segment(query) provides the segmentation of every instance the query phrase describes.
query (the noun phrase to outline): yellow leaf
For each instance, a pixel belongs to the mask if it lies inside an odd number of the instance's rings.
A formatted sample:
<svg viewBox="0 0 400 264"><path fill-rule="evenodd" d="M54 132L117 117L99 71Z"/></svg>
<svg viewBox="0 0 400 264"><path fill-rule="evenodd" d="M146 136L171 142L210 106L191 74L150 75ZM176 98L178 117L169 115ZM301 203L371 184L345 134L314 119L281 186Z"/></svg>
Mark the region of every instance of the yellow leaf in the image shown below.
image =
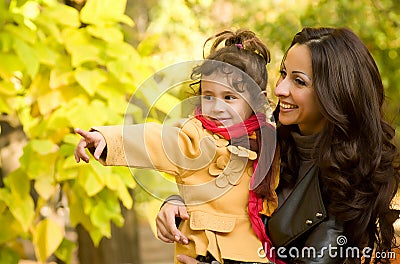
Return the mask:
<svg viewBox="0 0 400 264"><path fill-rule="evenodd" d="M22 198L15 195L13 195L12 199L8 200L9 204L9 208L12 214L15 218L20 224L24 231L26 232L32 224L32 222L34 218L34 204L32 198L29 196Z"/></svg>
<svg viewBox="0 0 400 264"><path fill-rule="evenodd" d="M40 63L39 57L37 54L35 49L24 42L19 40L15 40L14 45L15 50L16 48L16 52L20 59L23 63L29 75L33 78L37 73L39 69Z"/></svg>
<svg viewBox="0 0 400 264"><path fill-rule="evenodd" d="M55 153L58 149L58 146L52 142L53 141L42 139L44 140L32 140L30 143L32 147L32 151L33 150L41 155L46 155L51 153Z"/></svg>
<svg viewBox="0 0 400 264"><path fill-rule="evenodd" d="M37 225L33 233L33 240L35 251L36 256L40 262L45 262L50 255L53 254L63 240L63 230L58 224L53 221L49 219L44 219Z"/></svg>
<svg viewBox="0 0 400 264"><path fill-rule="evenodd" d="M159 110L169 115L175 115L179 116L181 112L181 101L176 97L167 93L159 97L154 106Z"/></svg>
<svg viewBox="0 0 400 264"><path fill-rule="evenodd" d="M56 189L56 187L49 181L50 180L45 178L41 178L37 180L36 180L34 184L34 187L37 192L40 196L41 197L46 200L50 198L54 193Z"/></svg>
<svg viewBox="0 0 400 264"><path fill-rule="evenodd" d="M104 72L98 69L94 70L85 70L81 68L78 68L75 72L75 77L78 82L88 93L88 94L93 95L101 83L107 80L107 77L106 77Z"/></svg>
<svg viewBox="0 0 400 264"><path fill-rule="evenodd" d="M79 16L79 12L74 8L63 4L59 4L52 8L47 8L42 10L42 16L46 16L47 19L51 21L55 21L60 24L67 26L74 27L76 28L80 26Z"/></svg>
<svg viewBox="0 0 400 264"><path fill-rule="evenodd" d="M77 67L85 62L94 61L100 63L100 64L104 63L101 57L102 50L104 45L101 40L93 38L90 36L85 28L83 28L78 30L74 29L67 29L63 30L62 35L63 41L65 42L65 46L71 56L71 63L73 67Z"/></svg>
<svg viewBox="0 0 400 264"><path fill-rule="evenodd" d="M88 196L94 196L104 188L104 183L102 178L98 174L94 172L92 167L91 166L94 162L87 164L83 164L78 176L78 180L79 184L83 187L86 192Z"/></svg>
<svg viewBox="0 0 400 264"><path fill-rule="evenodd" d="M53 110L59 107L64 101L61 92L58 90L54 90L44 94L37 98L39 110L42 115L45 115L49 113Z"/></svg>
<svg viewBox="0 0 400 264"><path fill-rule="evenodd" d="M127 0L104 0L100 1L94 0L88 0L84 6L81 11L81 19L84 23L89 24L114 24L118 22L122 22L130 26L134 26L134 23L131 18L130 18L124 14Z"/></svg>
<svg viewBox="0 0 400 264"><path fill-rule="evenodd" d="M122 31L114 27L106 26L102 27L98 26L88 26L87 29L89 33L93 36L104 40L111 43L116 42L122 42L124 37Z"/></svg>
<svg viewBox="0 0 400 264"><path fill-rule="evenodd" d="M6 63L0 63L0 77L6 80L8 80L14 77L16 71L19 71L24 68L23 62L20 59L17 55L13 54L6 53L0 52L0 61L3 62L8 62Z"/></svg>

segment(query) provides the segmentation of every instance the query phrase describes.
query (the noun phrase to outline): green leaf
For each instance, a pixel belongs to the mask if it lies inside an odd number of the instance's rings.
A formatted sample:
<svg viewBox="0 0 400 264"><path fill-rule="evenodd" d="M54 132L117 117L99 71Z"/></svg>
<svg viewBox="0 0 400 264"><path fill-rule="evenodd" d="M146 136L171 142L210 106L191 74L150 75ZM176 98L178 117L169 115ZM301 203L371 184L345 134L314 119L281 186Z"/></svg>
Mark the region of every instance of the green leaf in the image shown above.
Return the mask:
<svg viewBox="0 0 400 264"><path fill-rule="evenodd" d="M176 97L168 93L164 93L166 94L161 95L155 103L154 106L157 109L168 115L171 115L176 117L179 118L181 113L181 101Z"/></svg>
<svg viewBox="0 0 400 264"><path fill-rule="evenodd" d="M38 72L40 63L39 58L34 48L33 48L24 42L20 40L16 39L14 43L14 48L17 54L20 59L24 64L27 70L27 72L33 79Z"/></svg>
<svg viewBox="0 0 400 264"><path fill-rule="evenodd" d="M42 139L44 140L31 140L29 144L32 146L32 150L41 155L45 155L56 152L58 150L58 146L52 142L53 141Z"/></svg>
<svg viewBox="0 0 400 264"><path fill-rule="evenodd" d="M18 221L21 225L24 232L27 232L29 228L32 224L34 217L34 204L32 198L28 196L21 198L13 194L13 198L9 201L9 208L12 214Z"/></svg>
<svg viewBox="0 0 400 264"><path fill-rule="evenodd" d="M83 190L80 185L76 184L74 184L71 188L68 183L63 186L64 190L68 195L69 201L70 217L71 225L74 226L78 226L76 225L81 224L89 231L92 225L88 216L84 211L84 204L85 200L90 199Z"/></svg>
<svg viewBox="0 0 400 264"><path fill-rule="evenodd" d="M128 190L125 186L120 186L117 193L119 198L122 202L123 205L128 209L132 209L133 204L133 200L131 195Z"/></svg>
<svg viewBox="0 0 400 264"><path fill-rule="evenodd" d="M10 52L13 46L13 38L11 34L3 33L5 32L0 32L0 51L3 52Z"/></svg>
<svg viewBox="0 0 400 264"><path fill-rule="evenodd" d="M100 242L104 236L100 231L100 230L96 228L96 229L89 230L89 233L94 245L96 246L94 247L98 247Z"/></svg>
<svg viewBox="0 0 400 264"><path fill-rule="evenodd" d="M92 38L87 32L85 28L83 28L78 30L74 29L66 29L62 31L62 37L65 44L67 50L71 56L71 62L73 67L77 67L84 63L93 61L103 65L103 60L101 56L104 44L99 40Z"/></svg>
<svg viewBox="0 0 400 264"><path fill-rule="evenodd" d="M29 197L30 195L30 180L25 172L21 169L18 169L8 174L6 181L7 185L9 186L11 191L13 195L17 195L22 198Z"/></svg>
<svg viewBox="0 0 400 264"><path fill-rule="evenodd" d="M15 251L8 248L4 246L3 246L1 247L0 248L0 263L14 264L18 264L20 259L20 258L19 254Z"/></svg>
<svg viewBox="0 0 400 264"><path fill-rule="evenodd" d="M75 72L75 77L79 84L87 91L89 95L94 95L94 94L98 87L101 83L107 80L107 78L103 70L98 69L92 70L87 70L82 68L78 68Z"/></svg>
<svg viewBox="0 0 400 264"><path fill-rule="evenodd" d="M79 14L78 10L72 7L62 4L58 4L52 8L48 8L44 9L41 15L46 17L46 18L50 22L59 24L65 26L77 28L81 25L79 18Z"/></svg>
<svg viewBox="0 0 400 264"><path fill-rule="evenodd" d="M132 198L125 185L121 178L120 179L119 175L114 173L115 174L103 174L105 183L108 188L113 191L116 192L119 198L122 202L125 207L129 209L132 208L133 202Z"/></svg>
<svg viewBox="0 0 400 264"><path fill-rule="evenodd" d="M42 63L49 66L56 66L56 64L59 54L48 46L49 45L44 45L44 43L37 42L34 46L35 51L41 63Z"/></svg>
<svg viewBox="0 0 400 264"><path fill-rule="evenodd" d="M0 80L0 94L4 95L5 96L16 96L18 91L17 90L15 87L15 85L11 82L6 81L2 80L1 82Z"/></svg>
<svg viewBox="0 0 400 264"><path fill-rule="evenodd" d="M79 135L75 134L67 134L64 139L63 141L64 143L73 145L75 147L76 143L77 145L81 137Z"/></svg>
<svg viewBox="0 0 400 264"><path fill-rule="evenodd" d="M70 132L69 127L71 126L68 118L66 115L66 111L65 109L61 107L52 112L47 121L47 129L52 131L57 130L61 130L65 131L64 136Z"/></svg>
<svg viewBox="0 0 400 264"><path fill-rule="evenodd" d="M70 100L66 106L67 111L66 112L66 116L70 117L69 121L70 121L72 127L75 128L79 128L88 129L90 126L92 119L89 115L90 111L91 110L87 107L89 103L87 97L80 96L75 98L74 97L71 101Z"/></svg>
<svg viewBox="0 0 400 264"><path fill-rule="evenodd" d="M37 37L34 31L25 26L20 24L19 26L14 25L10 24L6 24L3 29L7 32L11 33L12 36L15 36L14 40L21 40L27 43L34 44L36 41Z"/></svg>
<svg viewBox="0 0 400 264"><path fill-rule="evenodd" d="M125 15L126 0L104 0L100 1L94 0L87 0L85 5L81 11L81 19L84 23L89 24L96 24L101 25L114 24L118 22L124 23L130 26L134 26L134 22L129 17Z"/></svg>
<svg viewBox="0 0 400 264"><path fill-rule="evenodd" d="M48 115L50 112L57 108L64 103L64 102L61 91L57 90L51 90L48 92L43 94L37 98L37 101L40 113L44 116Z"/></svg>
<svg viewBox="0 0 400 264"><path fill-rule="evenodd" d="M18 235L23 233L23 231L17 220L13 217L9 210L3 212L0 217L0 226L3 227L8 227L6 228L2 228L1 232L0 233L0 244L6 243L18 237ZM0 263L5 263L3 262L0 261ZM0 259L1 261L1 256Z"/></svg>
<svg viewBox="0 0 400 264"><path fill-rule="evenodd" d="M38 178L34 183L34 187L36 191L39 195L41 197L45 200L47 200L55 193L56 189L56 187L53 180L48 178Z"/></svg>
<svg viewBox="0 0 400 264"><path fill-rule="evenodd" d="M106 49L107 55L113 58L120 60L127 61L124 59L128 58L132 60L133 61L141 62L141 58L139 54L135 49L133 46L126 42L117 42L107 43L107 47ZM130 66L129 64L125 66Z"/></svg>
<svg viewBox="0 0 400 264"><path fill-rule="evenodd" d="M0 97L0 112L7 114L9 114L10 113L12 108L11 107L5 100L2 100L4 99Z"/></svg>
<svg viewBox="0 0 400 264"><path fill-rule="evenodd" d="M53 43L53 44L57 43L61 44L62 40L61 29L56 25L52 19L43 15L41 15L35 19L35 21L39 28L38 29L38 34L47 36L47 40Z"/></svg>
<svg viewBox="0 0 400 264"><path fill-rule="evenodd" d="M78 175L78 171L80 168L81 164L76 163L75 159L73 155L70 156L66 158L66 159L59 162L60 164L58 168L55 178L56 177L57 182L61 182L73 179L76 179Z"/></svg>
<svg viewBox="0 0 400 264"><path fill-rule="evenodd" d="M57 223L50 219L44 219L38 223L36 227L33 232L33 240L35 251L37 257L41 262L45 262L50 255L54 253L61 243L63 239L63 230Z"/></svg>
<svg viewBox="0 0 400 264"><path fill-rule="evenodd" d="M93 36L108 42L112 45L112 43L115 43L122 42L124 37L122 31L114 27L108 26L99 26L89 25L87 28L88 32Z"/></svg>
<svg viewBox="0 0 400 264"><path fill-rule="evenodd" d="M90 218L94 226L96 226L99 230L99 231L102 235L107 237L111 237L111 230L110 221L112 217L112 214L105 205L104 203L100 202L93 208L93 209L90 215Z"/></svg>
<svg viewBox="0 0 400 264"><path fill-rule="evenodd" d="M76 244L73 242L69 240L64 238L61 244L55 252L55 254L57 257L57 258L61 260L67 264L70 264L72 259L73 253L76 247Z"/></svg>
<svg viewBox="0 0 400 264"><path fill-rule="evenodd" d="M137 50L141 56L150 56L153 52L159 45L161 39L161 35L159 34L153 34L143 39L139 44L137 48Z"/></svg>
<svg viewBox="0 0 400 264"><path fill-rule="evenodd" d="M122 86L121 84L117 82L111 82L113 83L106 82L108 83L103 83L100 87L96 92L98 94L103 98L106 100L111 112L120 114L124 114L126 109L127 102L126 101L126 94L119 89L112 89L112 84L115 87L119 86L118 87Z"/></svg>
<svg viewBox="0 0 400 264"><path fill-rule="evenodd" d="M104 183L102 177L100 176L94 171L92 166L90 165L94 162L87 164L82 164L82 168L81 168L77 179L79 183L90 197L95 195L99 192L104 188Z"/></svg>
<svg viewBox="0 0 400 264"><path fill-rule="evenodd" d="M136 187L136 183L131 172L129 168L123 167L112 167L113 173L117 174L121 179L123 182L125 186L132 189Z"/></svg>
<svg viewBox="0 0 400 264"><path fill-rule="evenodd" d="M75 80L74 75L74 71L73 73L72 68L69 68L65 69L57 67L58 68L53 68L50 73L49 87L53 88L57 88L61 86L65 86L70 84L74 82ZM62 63L66 64L69 62L67 61L60 60L56 63Z"/></svg>
<svg viewBox="0 0 400 264"><path fill-rule="evenodd" d="M6 80L9 80L15 76L15 72L17 72L22 73L20 72L24 70L24 65L18 56L14 54L4 53L0 52L0 62L8 62L6 63L0 63L0 77Z"/></svg>

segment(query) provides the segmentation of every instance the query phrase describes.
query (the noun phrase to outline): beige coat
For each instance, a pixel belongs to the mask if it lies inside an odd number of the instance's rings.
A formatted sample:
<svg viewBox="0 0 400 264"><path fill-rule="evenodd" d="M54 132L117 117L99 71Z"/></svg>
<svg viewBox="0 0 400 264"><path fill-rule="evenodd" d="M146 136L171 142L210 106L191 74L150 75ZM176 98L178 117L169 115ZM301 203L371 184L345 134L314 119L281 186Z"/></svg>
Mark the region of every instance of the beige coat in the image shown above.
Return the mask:
<svg viewBox="0 0 400 264"><path fill-rule="evenodd" d="M107 144L107 156L103 164L127 166L139 168L150 168L169 173L175 176L181 195L187 204L190 220L183 222L180 227L181 231L188 236L190 243L185 246L176 243L175 254L184 254L194 257L210 252L217 260L223 263L222 259L228 259L246 262L258 262L267 263L268 259L259 256L259 251L262 246L252 229L247 210L248 196L250 180L253 173L253 160L257 157L254 152L240 147L230 146L228 141L214 134L203 128L201 122L194 118L190 118L177 127L163 126L159 124L151 123L123 126L109 126L92 128L104 134Z"/></svg>

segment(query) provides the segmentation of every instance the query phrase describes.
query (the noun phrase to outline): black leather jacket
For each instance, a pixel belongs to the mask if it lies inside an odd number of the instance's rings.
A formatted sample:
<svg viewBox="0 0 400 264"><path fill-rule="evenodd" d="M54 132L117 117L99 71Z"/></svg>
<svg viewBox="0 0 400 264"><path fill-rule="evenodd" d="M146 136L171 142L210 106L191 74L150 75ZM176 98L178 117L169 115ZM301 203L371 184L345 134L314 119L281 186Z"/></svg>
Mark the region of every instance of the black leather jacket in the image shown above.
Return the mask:
<svg viewBox="0 0 400 264"><path fill-rule="evenodd" d="M265 219L266 230L271 240L278 257L281 257L289 263L305 263L332 264L345 263L345 251L341 245L345 247L346 238L342 236L343 230L343 224L335 220L334 216L330 215L325 208L322 197L316 168L314 165L297 184L291 193L274 213L271 218Z"/></svg>

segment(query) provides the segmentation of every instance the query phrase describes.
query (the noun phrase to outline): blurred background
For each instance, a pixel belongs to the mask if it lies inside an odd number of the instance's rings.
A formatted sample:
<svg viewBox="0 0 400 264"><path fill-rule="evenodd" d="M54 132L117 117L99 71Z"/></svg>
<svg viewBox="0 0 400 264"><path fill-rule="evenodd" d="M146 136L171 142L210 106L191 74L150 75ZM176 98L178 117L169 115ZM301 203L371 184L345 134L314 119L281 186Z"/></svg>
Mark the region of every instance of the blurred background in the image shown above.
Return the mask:
<svg viewBox="0 0 400 264"><path fill-rule="evenodd" d="M150 106L144 94L136 94L135 105L128 106L129 99L146 79L162 68L184 61L202 59L204 40L221 30L245 28L255 31L271 50L272 60L269 66L269 88L274 89L282 56L295 33L305 26L337 26L351 28L367 45L376 61L381 72L387 95L385 110L388 119L398 130L400 126L400 62L400 6L397 0L305 0L301 1L289 0L143 0L139 1L127 0L0 0L0 232L0 263L120 263L151 264L172 263L173 247L157 240L154 234L154 220L163 199L176 191L170 176L145 170L130 171L126 168L104 167L95 162L76 165L72 152L79 139L73 132L73 128L89 129L93 125L123 124L128 119L137 123L147 120L162 120L167 115L170 103L185 99L185 93L173 90L165 101Z"/></svg>

